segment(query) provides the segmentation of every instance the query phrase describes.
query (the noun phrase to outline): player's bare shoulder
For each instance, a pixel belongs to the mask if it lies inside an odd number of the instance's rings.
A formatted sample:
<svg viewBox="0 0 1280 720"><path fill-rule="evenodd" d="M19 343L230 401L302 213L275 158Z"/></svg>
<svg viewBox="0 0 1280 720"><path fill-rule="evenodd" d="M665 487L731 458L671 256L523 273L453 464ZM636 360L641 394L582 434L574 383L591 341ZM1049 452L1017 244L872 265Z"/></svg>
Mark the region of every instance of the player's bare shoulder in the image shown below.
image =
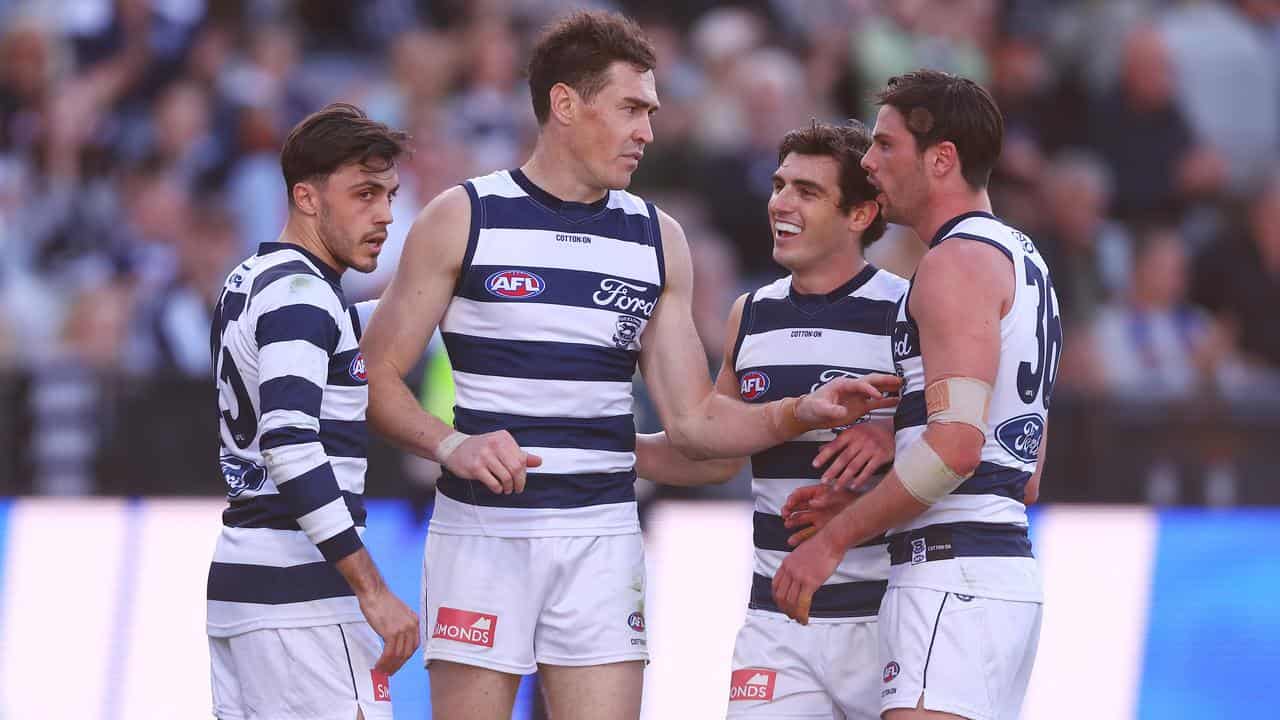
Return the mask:
<svg viewBox="0 0 1280 720"><path fill-rule="evenodd" d="M986 243L954 239L936 245L925 254L918 265L910 297L911 313L915 315L949 307L962 308L964 303L956 304L957 297L995 297L1001 299L1002 315L1014 298L1015 274L1009 259L999 248Z"/></svg>
<svg viewBox="0 0 1280 720"><path fill-rule="evenodd" d="M405 257L414 263L429 263L434 266L443 264L455 273L461 268L471 230L472 199L464 185L457 185L442 192L430 201L417 215L406 238Z"/></svg>

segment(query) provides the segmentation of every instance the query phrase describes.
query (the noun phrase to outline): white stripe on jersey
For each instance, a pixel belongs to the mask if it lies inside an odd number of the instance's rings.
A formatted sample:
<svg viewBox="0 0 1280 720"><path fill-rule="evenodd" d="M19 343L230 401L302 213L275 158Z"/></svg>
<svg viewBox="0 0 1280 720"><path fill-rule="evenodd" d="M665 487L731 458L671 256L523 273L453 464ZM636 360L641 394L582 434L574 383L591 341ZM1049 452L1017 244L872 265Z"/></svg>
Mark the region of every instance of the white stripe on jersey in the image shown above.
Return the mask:
<svg viewBox="0 0 1280 720"><path fill-rule="evenodd" d="M625 415L630 413L633 401L630 382L581 381L514 378L472 374L455 370L453 374L456 393L456 404L467 409L526 416L592 418Z"/></svg>
<svg viewBox="0 0 1280 720"><path fill-rule="evenodd" d="M486 242L479 244L472 263L481 266L515 266L585 271L630 279L654 285L659 283L659 273L653 248L641 244L594 235L581 235L591 238L592 253L584 253L578 244L556 241L557 232L548 230L487 228L483 231L486 235Z"/></svg>
<svg viewBox="0 0 1280 720"><path fill-rule="evenodd" d="M744 340L738 358L738 367L747 368L771 365L810 365L816 362L824 362L839 366L850 366L890 372L892 359L888 354L888 342L887 336L827 329L821 329L821 337L805 338L803 352L797 352L795 341L789 338L792 330L788 328L748 335ZM874 365L860 365L859 362L870 362Z"/></svg>
<svg viewBox="0 0 1280 720"><path fill-rule="evenodd" d="M522 447L524 451L539 456L544 463L532 472L552 474L612 473L628 472L635 466L635 453L567 448L537 447Z"/></svg>
<svg viewBox="0 0 1280 720"><path fill-rule="evenodd" d="M327 420L362 421L366 419L367 404L367 386L332 386L327 388L322 399L321 408L321 417Z"/></svg>
<svg viewBox="0 0 1280 720"><path fill-rule="evenodd" d="M325 505L297 518L297 522L311 539L317 543L327 540L350 527L352 523L350 514L344 499L340 496Z"/></svg>
<svg viewBox="0 0 1280 720"><path fill-rule="evenodd" d="M499 340L557 342L609 347L613 345L613 337L617 328L617 314L603 312L593 309L541 303L535 304L493 303L479 302L456 296L451 301L449 311L440 326L440 331ZM631 349L639 346L638 336Z"/></svg>

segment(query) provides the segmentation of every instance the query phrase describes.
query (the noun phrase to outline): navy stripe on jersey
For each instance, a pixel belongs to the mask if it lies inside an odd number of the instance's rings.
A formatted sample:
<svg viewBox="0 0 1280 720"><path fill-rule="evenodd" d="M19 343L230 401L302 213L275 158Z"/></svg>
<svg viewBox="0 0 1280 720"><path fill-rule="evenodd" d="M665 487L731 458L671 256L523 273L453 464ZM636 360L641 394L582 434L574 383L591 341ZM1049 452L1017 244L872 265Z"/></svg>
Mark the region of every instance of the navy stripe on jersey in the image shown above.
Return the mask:
<svg viewBox="0 0 1280 720"><path fill-rule="evenodd" d="M320 440L327 456L332 457L364 458L367 456L368 440L367 423L363 421L346 421L321 419L320 424Z"/></svg>
<svg viewBox="0 0 1280 720"><path fill-rule="evenodd" d="M595 418L568 418L521 416L455 407L454 425L458 431L470 435L481 434L506 429L511 433L517 444L523 447L551 447L622 452L633 452L635 448L635 433L633 416L629 414Z"/></svg>
<svg viewBox="0 0 1280 720"><path fill-rule="evenodd" d="M278 264L264 270L255 278L249 293L249 299L251 300L267 287L277 281L295 275L308 275L314 277L321 277L312 266L302 260L293 260Z"/></svg>
<svg viewBox="0 0 1280 720"><path fill-rule="evenodd" d="M228 508L223 511L222 519L224 526L246 528L266 528L280 530L301 530L285 498L275 493L247 498L238 498L231 501ZM344 491L342 495L356 526L364 526L367 514L362 495Z"/></svg>
<svg viewBox="0 0 1280 720"><path fill-rule="evenodd" d="M996 495L1023 502L1026 486L1033 474L1029 471L1019 470L984 461L980 463L974 474L953 491L953 494L967 494L971 495L986 494Z"/></svg>
<svg viewBox="0 0 1280 720"><path fill-rule="evenodd" d="M812 462L817 453L825 443L812 441L789 441L757 453L751 457L752 475L758 479L817 479L821 474L821 469L812 466Z"/></svg>
<svg viewBox="0 0 1280 720"><path fill-rule="evenodd" d="M753 516L753 544L757 549L785 552L790 552L796 549L789 545L787 541L790 536L798 532L800 528L786 528L782 517L778 515L756 511ZM888 541L883 534L856 546L858 548L882 545Z"/></svg>
<svg viewBox="0 0 1280 720"><path fill-rule="evenodd" d="M810 608L810 617L820 618L867 617L877 615L888 584L886 581L859 581L826 585L820 587L813 595ZM782 612L773 600L772 579L757 573L753 575L749 604L749 608L776 612Z"/></svg>
<svg viewBox="0 0 1280 720"><path fill-rule="evenodd" d="M891 564L897 565L909 562L926 562L962 557L1034 557L1026 526L1020 525L976 522L957 522L931 525L927 527L889 536L889 548Z"/></svg>
<svg viewBox="0 0 1280 720"><path fill-rule="evenodd" d="M458 279L455 284L454 293L456 295L462 283L468 275L478 246L479 234L483 225L483 217L481 201L472 182L468 181L461 184L468 196L470 203L470 220L467 244L462 261Z"/></svg>
<svg viewBox="0 0 1280 720"><path fill-rule="evenodd" d="M760 333L783 329L820 329L853 332L884 336L890 318L896 309L896 303L889 301L875 301L864 298L850 297L824 308L822 312L811 315L796 308L790 298L776 299L761 299L754 303L751 333Z"/></svg>
<svg viewBox="0 0 1280 720"><path fill-rule="evenodd" d="M530 379L623 382L629 382L632 378L639 353L634 351L572 343L495 339L451 333L442 333L454 370L468 373Z"/></svg>
<svg viewBox="0 0 1280 720"><path fill-rule="evenodd" d="M913 391L902 396L894 414L894 427L895 433L905 428L920 426L927 424L927 407L924 391Z"/></svg>
<svg viewBox="0 0 1280 720"><path fill-rule="evenodd" d="M732 352L731 361L731 367L737 368L739 355L743 344L750 330L753 314L754 298L757 291L753 291L746 296L743 307L736 339ZM741 372L737 377L741 378Z"/></svg>
<svg viewBox="0 0 1280 720"><path fill-rule="evenodd" d="M260 348L272 343L299 340L305 341L331 354L336 350L340 335L339 328L333 318L325 309L310 304L295 304L281 307L264 313L258 320L255 337Z"/></svg>
<svg viewBox="0 0 1280 720"><path fill-rule="evenodd" d="M367 385L367 380L358 378L352 373L352 363L361 352L357 347L333 355L329 365L327 384L331 386L346 387L354 387ZM356 306L351 306L353 311Z"/></svg>
<svg viewBox="0 0 1280 720"><path fill-rule="evenodd" d="M212 562L208 579L208 600L275 605L354 595L349 585L339 572L327 561L284 567Z"/></svg>
<svg viewBox="0 0 1280 720"><path fill-rule="evenodd" d="M456 294L460 297L479 302L512 302L552 304L591 309L600 309L647 317L651 315L660 293L660 286L634 279L580 270L554 268L484 265L474 265L462 280ZM538 294L525 297L506 297L490 291L487 286L493 276L509 270L521 270L535 275L542 280L543 288ZM624 281L628 286L615 285L620 280Z"/></svg>
<svg viewBox="0 0 1280 720"><path fill-rule="evenodd" d="M354 335L357 342L362 338L363 330L356 305L352 304L347 309L349 317L351 321Z"/></svg>
<svg viewBox="0 0 1280 720"><path fill-rule="evenodd" d="M483 207L483 227L487 229L515 229L524 230L534 228L568 233L587 234L611 238L620 241L652 246L655 240L649 232L650 216L628 213L622 207L604 208L596 213L578 220L573 220L551 210L529 197L506 197L490 195L479 199Z"/></svg>
<svg viewBox="0 0 1280 720"><path fill-rule="evenodd" d="M661 226L660 219L656 206L650 202L645 203L648 210L653 235L652 240L652 244L655 250L659 281L664 287L666 278L665 271L665 257L661 234Z"/></svg>
<svg viewBox="0 0 1280 720"><path fill-rule="evenodd" d="M333 501L336 482L331 465L325 463L303 473L278 486L279 495L287 504L296 517L301 517Z"/></svg>
<svg viewBox="0 0 1280 720"><path fill-rule="evenodd" d="M267 431L260 437L259 448L264 451L288 445L316 442L319 438L316 430L308 428L290 427L286 426Z"/></svg>
<svg viewBox="0 0 1280 720"><path fill-rule="evenodd" d="M259 387L261 411L262 415L275 410L290 410L302 412L314 417L319 415L323 397L323 389L307 379L297 376L287 375L266 380ZM264 434L263 440L264 444L267 439ZM264 449L270 446L263 444ZM268 435L275 431L268 431Z"/></svg>
<svg viewBox="0 0 1280 720"><path fill-rule="evenodd" d="M470 504L490 507L549 508L573 508L635 501L634 485L636 476L634 472L563 474L528 473L523 493L495 494L479 482L462 479L445 469L437 485L438 489L451 499Z"/></svg>

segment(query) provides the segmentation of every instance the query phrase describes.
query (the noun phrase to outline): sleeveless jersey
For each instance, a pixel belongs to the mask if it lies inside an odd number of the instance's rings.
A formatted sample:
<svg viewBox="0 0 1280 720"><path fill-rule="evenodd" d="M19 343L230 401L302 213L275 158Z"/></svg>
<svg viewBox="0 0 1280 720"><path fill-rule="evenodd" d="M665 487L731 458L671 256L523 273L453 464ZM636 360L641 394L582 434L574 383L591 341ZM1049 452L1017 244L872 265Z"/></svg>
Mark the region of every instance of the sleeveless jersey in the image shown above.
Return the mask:
<svg viewBox="0 0 1280 720"><path fill-rule="evenodd" d="M793 289L790 276L754 291L745 303L734 355L734 367L744 402L759 403L803 395L838 377L859 377L871 373L894 373L889 327L897 301L907 289L906 280L868 264L849 281L827 295L802 295ZM754 571L749 607L779 612L772 596L771 580L791 549L786 541L794 531L784 528L780 510L787 497L798 487L817 483L823 470L811 464L821 446L836 436L833 430L815 430L751 456L754 505ZM848 551L834 573L814 595L810 615L815 618L875 618L888 581L889 561L883 536ZM874 411L872 417L889 419L892 409ZM873 480L879 481L888 465Z"/></svg>
<svg viewBox="0 0 1280 720"><path fill-rule="evenodd" d="M229 636L264 628L298 627L364 621L352 590L331 563L359 549L365 517L362 495L365 485L367 384L363 360L358 348L360 322L356 308L345 303L337 273L302 248L285 243L264 243L258 252L231 272L212 315L211 344L220 418L221 464L229 501L207 581L207 629L210 636Z"/></svg>
<svg viewBox="0 0 1280 720"><path fill-rule="evenodd" d="M639 532L634 490L635 432L632 414L632 385L642 336L665 284L657 208L629 193L614 190L594 204L561 201L536 186L518 170L498 172L463 183L471 202L471 231L457 287L439 327L453 368L456 393L454 425L468 435L507 429L522 448L543 458L542 466L530 470L524 492L504 496L444 471L432 525L435 532L520 537L624 534Z"/></svg>
<svg viewBox="0 0 1280 720"><path fill-rule="evenodd" d="M1016 277L1013 304L1000 323L1000 359L988 413L980 466L957 489L901 528L890 531L891 585L924 587L963 594L1012 600L1041 601L1040 580L1027 532L1027 517L1022 500L1027 483L1035 470L1060 356L1062 337L1058 306L1045 262L1028 237L985 212L971 212L953 219L941 228L932 243L974 241L993 245L1009 258ZM895 415L896 443L898 453L921 439L927 423L923 368L918 328L909 311L910 290L899 303L893 333L894 360L903 379L902 399Z"/></svg>

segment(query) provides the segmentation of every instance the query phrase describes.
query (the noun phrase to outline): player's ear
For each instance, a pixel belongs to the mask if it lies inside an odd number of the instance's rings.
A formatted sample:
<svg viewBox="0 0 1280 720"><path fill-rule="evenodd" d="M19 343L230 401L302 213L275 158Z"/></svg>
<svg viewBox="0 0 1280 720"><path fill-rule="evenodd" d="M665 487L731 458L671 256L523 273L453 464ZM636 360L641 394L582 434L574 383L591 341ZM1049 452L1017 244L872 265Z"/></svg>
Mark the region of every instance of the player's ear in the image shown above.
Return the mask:
<svg viewBox="0 0 1280 720"><path fill-rule="evenodd" d="M958 152L954 143L950 141L941 141L929 149L929 155L927 165L932 175L938 178L944 177L954 169L959 170L959 163Z"/></svg>
<svg viewBox="0 0 1280 720"><path fill-rule="evenodd" d="M565 83L555 83L549 91L549 101L550 118L566 125L571 124L577 112L582 101L580 95L571 87Z"/></svg>
<svg viewBox="0 0 1280 720"><path fill-rule="evenodd" d="M298 182L292 188L292 196L295 206L304 214L310 216L319 214L319 199L318 188L313 184L309 182Z"/></svg>
<svg viewBox="0 0 1280 720"><path fill-rule="evenodd" d="M849 214L848 224L850 231L858 233L864 232L872 223L875 219L879 211L879 207L875 201L864 201L854 205Z"/></svg>

